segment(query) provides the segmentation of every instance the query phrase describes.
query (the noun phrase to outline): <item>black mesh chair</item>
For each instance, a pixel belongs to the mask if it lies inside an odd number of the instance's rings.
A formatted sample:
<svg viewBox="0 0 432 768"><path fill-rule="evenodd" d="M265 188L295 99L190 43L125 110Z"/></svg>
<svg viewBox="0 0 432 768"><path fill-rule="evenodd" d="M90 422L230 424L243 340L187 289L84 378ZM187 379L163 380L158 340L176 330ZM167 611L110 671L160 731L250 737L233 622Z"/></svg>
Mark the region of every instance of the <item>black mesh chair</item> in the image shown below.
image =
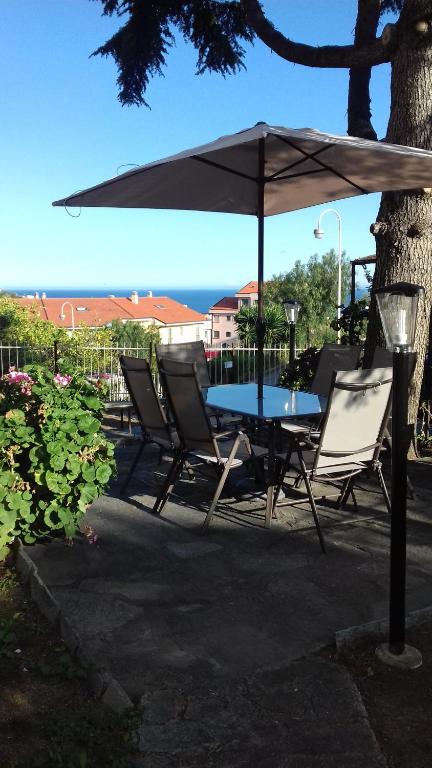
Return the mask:
<svg viewBox="0 0 432 768"><path fill-rule="evenodd" d="M160 344L156 346L156 355L158 362L161 358L170 359L180 362L194 363L196 364L199 383L201 387L206 388L212 385L210 379L204 345L203 341L167 344Z"/></svg>
<svg viewBox="0 0 432 768"><path fill-rule="evenodd" d="M212 386L210 378L206 355L203 341L168 344L161 344L156 346L156 357L158 361L158 365L161 358L173 360L178 362L195 363L196 365L199 384L203 388L208 388ZM206 406L207 411L211 417L216 420L216 426L218 430L227 428L242 421L241 417L234 417Z"/></svg>
<svg viewBox="0 0 432 768"><path fill-rule="evenodd" d="M220 433L214 433L205 405L200 384L197 363L175 361L168 358L160 358L159 365L161 383L166 395L170 411L174 420L179 440L179 446L174 455L173 464L154 507L153 512L161 513L188 458L194 459L193 470L202 465L213 468L218 476L219 480L203 525L204 531L208 527L230 471L243 465L246 459L254 460L257 475L261 473L256 458L256 453L262 455L266 453L265 449L252 447L246 434L237 430Z"/></svg>
<svg viewBox="0 0 432 768"><path fill-rule="evenodd" d="M179 445L177 435L170 425L156 391L148 361L142 358L138 358L120 355L120 365L125 381L142 433L142 441L129 471L120 491L121 495L125 493L132 476L146 446L151 443L158 445L160 450L160 462L164 452L173 453Z"/></svg>

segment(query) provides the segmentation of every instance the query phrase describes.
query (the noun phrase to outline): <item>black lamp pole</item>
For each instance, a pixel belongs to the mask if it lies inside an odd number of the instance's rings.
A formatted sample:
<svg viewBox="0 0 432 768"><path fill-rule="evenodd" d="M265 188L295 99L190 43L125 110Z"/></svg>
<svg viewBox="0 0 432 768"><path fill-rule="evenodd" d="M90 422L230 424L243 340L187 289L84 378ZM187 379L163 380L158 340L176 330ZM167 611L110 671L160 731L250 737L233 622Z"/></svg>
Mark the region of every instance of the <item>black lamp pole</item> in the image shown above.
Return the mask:
<svg viewBox="0 0 432 768"><path fill-rule="evenodd" d="M300 305L298 301L294 300L285 300L283 303L287 321L289 326L289 366L293 365L296 355L296 324L300 309Z"/></svg>
<svg viewBox="0 0 432 768"><path fill-rule="evenodd" d="M293 322L289 324L289 365L292 365L294 361L296 356L295 351L296 353L295 335L296 337L296 324Z"/></svg>
<svg viewBox="0 0 432 768"><path fill-rule="evenodd" d="M389 648L392 653L398 655L403 654L405 649L406 560L407 460L408 449L413 433L413 426L408 423L408 396L410 375L416 360L416 354L401 347L395 347L393 354L392 438L391 469L391 533L390 556L390 595Z"/></svg>
<svg viewBox="0 0 432 768"><path fill-rule="evenodd" d="M407 490L407 453L413 433L413 425L408 424L408 398L410 377L416 361L416 353L412 351L414 340L418 300L424 289L420 286L404 283L399 283L375 291L379 311L388 348L393 349L393 372L391 468L391 516L389 630L388 644L381 644L376 651L379 658L389 665L407 669L414 669L421 666L422 658L419 651L405 643L406 584L406 532Z"/></svg>

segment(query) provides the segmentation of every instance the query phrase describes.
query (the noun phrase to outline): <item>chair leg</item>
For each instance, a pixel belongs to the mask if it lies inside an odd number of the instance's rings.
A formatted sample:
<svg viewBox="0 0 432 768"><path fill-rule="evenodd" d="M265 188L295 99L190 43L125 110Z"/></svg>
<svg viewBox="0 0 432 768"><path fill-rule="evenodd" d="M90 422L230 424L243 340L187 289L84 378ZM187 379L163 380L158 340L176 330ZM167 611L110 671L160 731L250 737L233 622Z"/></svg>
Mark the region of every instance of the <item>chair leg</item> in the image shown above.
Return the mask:
<svg viewBox="0 0 432 768"><path fill-rule="evenodd" d="M224 486L234 458L237 452L240 439L238 436L235 441L225 465L214 495L208 512L202 527L202 531L205 532L209 526L217 504Z"/></svg>
<svg viewBox="0 0 432 768"><path fill-rule="evenodd" d="M193 469L191 465L188 461L185 460L184 463L184 468L186 469L188 476L190 480L194 480L195 479L195 475Z"/></svg>
<svg viewBox="0 0 432 768"><path fill-rule="evenodd" d="M301 463L303 463L303 478L305 482L306 488L314 519L316 528L318 535L321 547L323 553L326 553L326 551L324 539L320 525L314 497L313 494L311 484L304 462L300 459Z"/></svg>
<svg viewBox="0 0 432 768"><path fill-rule="evenodd" d="M407 485L411 500L412 499L416 499L416 496L414 488L412 483L407 473Z"/></svg>
<svg viewBox="0 0 432 768"><path fill-rule="evenodd" d="M287 452L287 454L280 471L279 480L276 486L275 486L273 502L273 508L272 512L275 513L276 505L278 497L283 485L283 481L289 465L292 453L292 448L290 447Z"/></svg>
<svg viewBox="0 0 432 768"><path fill-rule="evenodd" d="M174 454L173 462L153 507L153 513L160 515L164 507L183 468L184 458L181 453Z"/></svg>
<svg viewBox="0 0 432 768"><path fill-rule="evenodd" d="M336 502L336 509L342 509L347 500L351 492L353 480L351 476L345 479L345 480L342 486L341 492Z"/></svg>
<svg viewBox="0 0 432 768"><path fill-rule="evenodd" d="M377 472L379 481L383 494L387 508L388 513L391 514L391 504L388 492L383 475L381 466L377 466Z"/></svg>
<svg viewBox="0 0 432 768"><path fill-rule="evenodd" d="M137 451L136 455L130 468L126 478L120 490L120 496L125 495L126 488L127 488L133 474L140 459L144 449L147 443L143 440Z"/></svg>

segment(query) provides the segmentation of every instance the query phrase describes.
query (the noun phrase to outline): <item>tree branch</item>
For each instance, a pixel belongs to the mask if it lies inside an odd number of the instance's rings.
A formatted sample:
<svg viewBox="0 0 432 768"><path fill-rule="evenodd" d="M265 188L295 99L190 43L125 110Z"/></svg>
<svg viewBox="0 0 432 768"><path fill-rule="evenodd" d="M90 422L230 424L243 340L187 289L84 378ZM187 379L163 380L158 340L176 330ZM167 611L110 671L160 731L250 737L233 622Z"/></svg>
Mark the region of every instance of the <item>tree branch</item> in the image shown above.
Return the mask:
<svg viewBox="0 0 432 768"><path fill-rule="evenodd" d="M349 76L348 109L348 135L357 136L368 139L377 140L377 135L371 123L370 96L369 88L371 73L371 66L351 68ZM367 45L375 41L382 4L380 0L358 0L358 10L355 30L354 43L355 47Z"/></svg>
<svg viewBox="0 0 432 768"><path fill-rule="evenodd" d="M382 43L380 38L360 46L328 46L316 47L294 42L278 31L266 17L258 0L239 0L244 9L248 22L259 39L281 57L288 61L310 67L325 68L340 68L369 67L388 62L392 59L392 51Z"/></svg>

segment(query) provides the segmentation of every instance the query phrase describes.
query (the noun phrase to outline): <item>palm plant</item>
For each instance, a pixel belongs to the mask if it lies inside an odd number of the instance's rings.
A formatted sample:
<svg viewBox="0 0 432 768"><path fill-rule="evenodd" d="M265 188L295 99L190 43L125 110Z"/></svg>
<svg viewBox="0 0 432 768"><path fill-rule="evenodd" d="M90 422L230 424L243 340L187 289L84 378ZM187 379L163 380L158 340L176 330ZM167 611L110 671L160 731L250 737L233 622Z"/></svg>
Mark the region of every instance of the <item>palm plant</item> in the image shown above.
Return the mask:
<svg viewBox="0 0 432 768"><path fill-rule="evenodd" d="M284 310L281 305L269 303L264 309L265 334L264 339L264 346L269 347L287 340L288 328ZM247 346L251 346L257 343L256 325L258 316L258 309L257 305L241 307L239 311L235 316L239 338Z"/></svg>

